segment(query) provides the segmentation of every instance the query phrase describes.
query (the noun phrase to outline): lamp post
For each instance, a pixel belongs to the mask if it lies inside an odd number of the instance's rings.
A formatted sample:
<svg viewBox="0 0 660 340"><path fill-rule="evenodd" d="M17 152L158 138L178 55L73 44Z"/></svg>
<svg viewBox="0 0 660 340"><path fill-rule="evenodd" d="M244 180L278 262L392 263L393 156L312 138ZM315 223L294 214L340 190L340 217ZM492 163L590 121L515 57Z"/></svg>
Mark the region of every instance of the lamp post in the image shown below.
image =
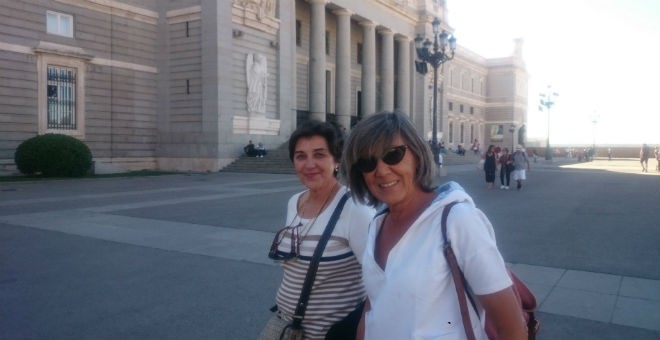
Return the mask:
<svg viewBox="0 0 660 340"><path fill-rule="evenodd" d="M540 100L539 111L543 111L544 107L548 116L547 133L545 156L545 160L552 160L552 152L550 148L550 110L554 103L555 97L557 97L558 93L552 91L552 87L548 84L546 93L540 93Z"/></svg>
<svg viewBox="0 0 660 340"><path fill-rule="evenodd" d="M511 150L512 154L514 149L515 151L515 144L516 146L515 140L514 133L515 135L516 126L515 124L511 124L510 128L509 126L509 131L512 135L512 146Z"/></svg>
<svg viewBox="0 0 660 340"><path fill-rule="evenodd" d="M593 120L592 118L593 130L593 136L592 155L595 156L596 154L596 127L598 123L598 116L594 115ZM592 156L592 160L593 162L593 158Z"/></svg>
<svg viewBox="0 0 660 340"><path fill-rule="evenodd" d="M447 61L453 59L456 47L456 38L440 28L441 21L436 17L432 23L434 41L432 42L418 34L415 40L416 53L419 60L415 61L416 69L420 74L424 75L428 72L427 64L430 64L434 71L433 80L432 129L432 149L435 163L440 166L439 155L440 150L439 148L437 134L437 106L438 68Z"/></svg>

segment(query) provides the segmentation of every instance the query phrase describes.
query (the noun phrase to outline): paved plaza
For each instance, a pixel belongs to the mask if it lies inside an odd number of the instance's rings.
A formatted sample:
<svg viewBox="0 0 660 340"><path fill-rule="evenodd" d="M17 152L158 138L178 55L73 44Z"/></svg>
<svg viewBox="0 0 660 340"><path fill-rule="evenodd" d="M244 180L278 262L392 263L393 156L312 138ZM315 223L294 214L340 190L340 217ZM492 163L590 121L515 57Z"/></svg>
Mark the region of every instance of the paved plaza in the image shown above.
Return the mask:
<svg viewBox="0 0 660 340"><path fill-rule="evenodd" d="M254 339L267 319L282 272L266 256L274 232L283 226L287 199L303 188L294 175L222 173L0 183L0 339ZM501 252L517 274L532 288L538 299L542 329L537 339L660 339L660 173L642 173L637 160L598 160L582 164L561 160L534 162L523 191L487 190L482 173L475 165L449 166L440 181L455 180L462 185L493 223Z"/></svg>

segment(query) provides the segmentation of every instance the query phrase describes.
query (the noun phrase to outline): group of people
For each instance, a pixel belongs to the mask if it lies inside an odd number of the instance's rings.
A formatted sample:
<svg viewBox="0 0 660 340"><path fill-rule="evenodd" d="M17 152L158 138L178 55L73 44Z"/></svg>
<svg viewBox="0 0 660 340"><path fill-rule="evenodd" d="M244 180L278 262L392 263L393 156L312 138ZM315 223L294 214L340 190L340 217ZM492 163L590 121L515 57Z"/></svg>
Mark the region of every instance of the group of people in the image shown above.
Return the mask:
<svg viewBox="0 0 660 340"><path fill-rule="evenodd" d="M498 337L504 339L527 339L527 328L502 256L497 247L492 224L457 182L436 185L435 166L430 146L418 133L406 114L391 112L384 112L368 116L354 127L345 141L341 131L331 123L310 121L299 126L289 138L288 152L298 178L306 189L290 197L287 205L286 226L276 233L268 256L282 265L284 275L276 293L273 320L292 323L294 319L300 320L305 339L343 338L382 339L466 339L468 329L472 329L477 339L487 339L482 320L487 316L495 324ZM475 305L469 308L470 322L464 325L458 298L448 263L443 253L442 221L446 221L447 238L451 243ZM341 211L320 259L304 315L296 315L307 272L319 241L335 210ZM357 314L357 322L347 329L337 332L338 321ZM281 334L270 337L265 327L259 339L278 339ZM337 207L345 194L350 196L341 210ZM454 203L446 218L442 218L445 206Z"/></svg>
<svg viewBox="0 0 660 340"><path fill-rule="evenodd" d="M648 172L648 160L651 156L651 153L650 146L644 143L641 148L640 151L640 161L642 168L642 172ZM658 147L656 146L653 152L653 154L657 162L656 167L656 171L660 171L660 151Z"/></svg>
<svg viewBox="0 0 660 340"><path fill-rule="evenodd" d="M246 156L251 157L256 157L260 158L265 156L266 154L266 149L263 143L261 142L257 142L259 143L255 146L252 141L253 140L249 140L248 144L244 146L244 152Z"/></svg>
<svg viewBox="0 0 660 340"><path fill-rule="evenodd" d="M527 154L521 145L517 145L514 152L510 154L508 148L500 148L490 144L483 156L483 168L488 189L493 189L495 186L495 181L496 173L499 168L500 189L509 190L511 178L516 182L516 187L518 191L522 190L524 181L526 180L526 171L530 171L530 163Z"/></svg>

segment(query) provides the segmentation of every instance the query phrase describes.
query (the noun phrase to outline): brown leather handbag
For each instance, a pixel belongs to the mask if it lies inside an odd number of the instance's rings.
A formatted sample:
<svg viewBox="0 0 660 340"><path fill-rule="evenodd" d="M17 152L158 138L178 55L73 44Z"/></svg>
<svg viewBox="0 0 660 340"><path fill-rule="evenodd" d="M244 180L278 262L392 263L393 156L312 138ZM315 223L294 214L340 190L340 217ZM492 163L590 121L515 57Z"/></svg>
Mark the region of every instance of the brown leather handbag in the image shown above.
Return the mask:
<svg viewBox="0 0 660 340"><path fill-rule="evenodd" d="M471 325L469 313L467 305L466 295L476 312L476 304L473 297L468 293L467 295L465 287L468 284L460 268L450 243L447 238L447 232L446 221L451 208L459 202L450 202L443 210L441 221L441 225L444 245L443 246L445 257L448 261L458 297L462 320L466 334L469 340L474 340L476 338ZM531 291L511 270L507 268L508 273L513 283L513 289L523 313L527 326L529 340L534 340L537 333L540 327L540 322L534 315L537 305L536 299ZM486 315L485 326L485 331L489 339L494 340L498 338L495 326Z"/></svg>

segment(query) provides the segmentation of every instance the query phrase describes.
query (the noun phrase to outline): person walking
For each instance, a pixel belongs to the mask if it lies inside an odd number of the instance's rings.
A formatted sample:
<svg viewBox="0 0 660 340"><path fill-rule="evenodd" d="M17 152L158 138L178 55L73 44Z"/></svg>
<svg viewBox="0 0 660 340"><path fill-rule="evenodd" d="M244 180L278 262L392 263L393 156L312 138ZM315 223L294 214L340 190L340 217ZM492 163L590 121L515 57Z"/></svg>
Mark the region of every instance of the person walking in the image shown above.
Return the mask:
<svg viewBox="0 0 660 340"><path fill-rule="evenodd" d="M276 312L262 332L259 339L268 340L279 337L270 325L282 325L281 320L291 323L295 315L308 269L318 243L334 211L348 190L337 180L337 176L343 143L342 133L331 124L326 122L309 121L296 129L289 138L289 157L293 163L297 177L306 189L292 196L288 201L285 227L277 232L270 248L269 257L279 263L283 269L283 277L276 294ZM374 214L374 209L349 198L345 203L327 244L324 248L301 323L305 339L324 339L331 326L346 316L364 301L365 295L360 264L366 242L367 228Z"/></svg>
<svg viewBox="0 0 660 340"><path fill-rule="evenodd" d="M370 115L355 126L348 139L341 168L341 172L356 200L379 209L370 226L362 265L365 285L368 297L361 323L364 327L364 339L467 339L466 330L472 330L478 339L487 339L482 323L486 315L496 324L497 338L512 340L527 339L527 329L503 259L497 248L492 225L457 182L449 182L437 188L431 150L405 114L386 112ZM443 253L442 216L446 206L453 203L446 222L447 234L470 289L470 295L476 303L476 308L469 308L470 324L464 326L456 290L448 262Z"/></svg>
<svg viewBox="0 0 660 340"><path fill-rule="evenodd" d="M648 160L650 156L650 149L648 145L644 143L641 148L640 151L640 161L642 168L642 172L648 172Z"/></svg>
<svg viewBox="0 0 660 340"><path fill-rule="evenodd" d="M512 159L510 154L508 148L504 147L502 154L499 158L498 162L500 166L500 180L501 184L500 189L509 190L510 180L512 168ZM506 178L506 183L505 181Z"/></svg>
<svg viewBox="0 0 660 340"><path fill-rule="evenodd" d="M495 180L495 174L497 166L497 159L496 155L494 151L494 145L489 145L488 149L484 155L484 162L483 167L485 174L485 178L487 185L487 189L493 189Z"/></svg>
<svg viewBox="0 0 660 340"><path fill-rule="evenodd" d="M515 151L512 155L512 160L513 166L512 177L516 182L516 186L518 191L522 190L523 186L523 183L526 179L526 171L530 170L530 164L527 156L523 150L522 145L518 145L515 147Z"/></svg>

